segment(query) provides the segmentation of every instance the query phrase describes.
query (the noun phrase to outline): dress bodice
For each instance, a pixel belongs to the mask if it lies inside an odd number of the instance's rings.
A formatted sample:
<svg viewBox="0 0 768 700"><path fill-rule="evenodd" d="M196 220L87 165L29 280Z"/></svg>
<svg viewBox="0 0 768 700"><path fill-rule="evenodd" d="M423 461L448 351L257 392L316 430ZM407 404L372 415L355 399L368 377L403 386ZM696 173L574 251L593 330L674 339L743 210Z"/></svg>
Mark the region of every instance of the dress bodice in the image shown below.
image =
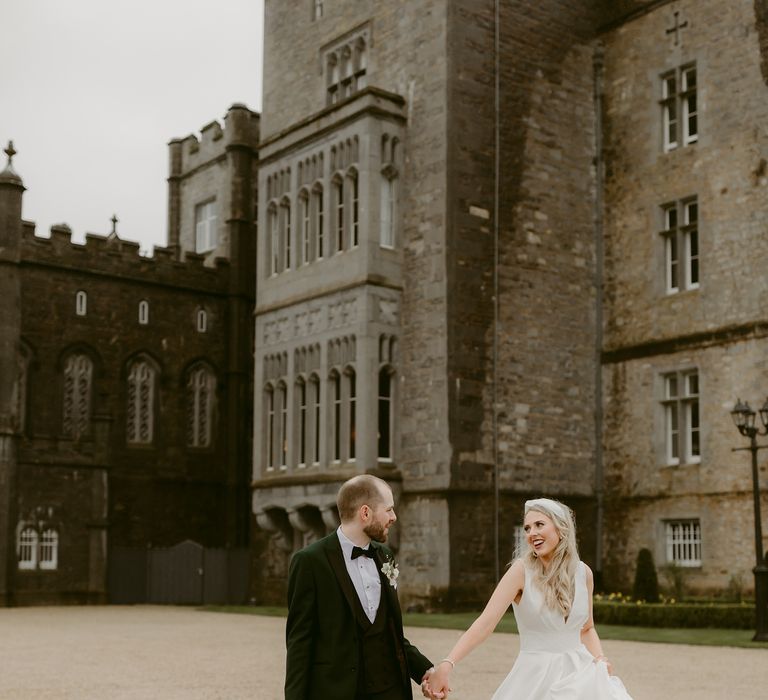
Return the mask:
<svg viewBox="0 0 768 700"><path fill-rule="evenodd" d="M575 577L575 594L571 609L567 619L558 611L550 609L545 603L544 594L535 583L533 575L529 568L525 566L525 582L522 597L519 603L512 605L520 637L521 650L532 651L537 650L555 652L567 651L581 645L580 633L589 615L589 602L586 581L586 568L583 562L578 562Z"/></svg>

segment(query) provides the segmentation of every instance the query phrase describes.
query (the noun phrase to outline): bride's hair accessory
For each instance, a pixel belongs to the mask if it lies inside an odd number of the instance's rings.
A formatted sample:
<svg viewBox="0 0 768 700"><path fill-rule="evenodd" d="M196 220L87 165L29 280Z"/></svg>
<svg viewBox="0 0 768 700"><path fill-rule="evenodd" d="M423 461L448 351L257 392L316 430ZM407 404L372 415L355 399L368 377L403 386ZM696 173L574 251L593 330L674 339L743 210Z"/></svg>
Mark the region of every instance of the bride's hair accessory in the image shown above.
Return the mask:
<svg viewBox="0 0 768 700"><path fill-rule="evenodd" d="M566 512L561 504L551 499L545 498L537 498L525 502L525 511L526 513L531 510L538 510L537 506L555 514L563 520L567 520Z"/></svg>

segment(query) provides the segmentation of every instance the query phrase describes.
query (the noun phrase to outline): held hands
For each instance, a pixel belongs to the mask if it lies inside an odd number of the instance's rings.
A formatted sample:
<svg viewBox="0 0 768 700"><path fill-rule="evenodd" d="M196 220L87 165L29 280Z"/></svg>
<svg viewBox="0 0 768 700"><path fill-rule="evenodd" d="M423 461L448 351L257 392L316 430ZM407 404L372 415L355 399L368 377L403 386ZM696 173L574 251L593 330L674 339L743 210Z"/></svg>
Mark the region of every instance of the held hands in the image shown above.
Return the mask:
<svg viewBox="0 0 768 700"><path fill-rule="evenodd" d="M423 695L431 700L439 700L447 698L452 689L449 686L449 678L452 667L449 662L444 660L435 669L431 669L426 673L421 685Z"/></svg>
<svg viewBox="0 0 768 700"><path fill-rule="evenodd" d="M614 676L614 670L612 665L608 658L603 655L600 655L594 658L594 663L604 662L606 664L609 676Z"/></svg>

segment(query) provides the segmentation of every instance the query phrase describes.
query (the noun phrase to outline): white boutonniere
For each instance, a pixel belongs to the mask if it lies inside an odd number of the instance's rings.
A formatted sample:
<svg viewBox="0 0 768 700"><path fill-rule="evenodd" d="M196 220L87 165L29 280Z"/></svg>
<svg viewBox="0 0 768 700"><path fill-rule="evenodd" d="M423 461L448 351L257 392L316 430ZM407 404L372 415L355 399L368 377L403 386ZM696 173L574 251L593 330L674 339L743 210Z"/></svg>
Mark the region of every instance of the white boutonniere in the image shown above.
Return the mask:
<svg viewBox="0 0 768 700"><path fill-rule="evenodd" d="M397 579L399 575L399 569L393 559L391 559L382 564L381 570L387 579L389 583L393 588L397 589Z"/></svg>

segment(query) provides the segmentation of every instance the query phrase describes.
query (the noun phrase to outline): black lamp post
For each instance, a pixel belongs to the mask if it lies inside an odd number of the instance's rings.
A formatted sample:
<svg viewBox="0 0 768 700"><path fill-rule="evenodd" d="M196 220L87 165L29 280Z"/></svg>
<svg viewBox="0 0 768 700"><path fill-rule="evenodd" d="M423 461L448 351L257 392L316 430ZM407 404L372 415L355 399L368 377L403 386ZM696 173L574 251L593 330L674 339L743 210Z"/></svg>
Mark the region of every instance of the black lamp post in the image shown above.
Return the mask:
<svg viewBox="0 0 768 700"><path fill-rule="evenodd" d="M759 411L762 429L756 425L756 412L749 407L748 403L743 403L737 398L737 402L731 413L734 422L740 433L750 439L750 447L734 448L734 451L750 450L752 458L752 471L754 506L755 534L756 565L753 571L755 579L756 631L753 641L768 641L768 567L762 545L762 533L759 484L758 477L757 454L760 449L767 449L768 445L757 445L757 435L768 435L768 398Z"/></svg>

